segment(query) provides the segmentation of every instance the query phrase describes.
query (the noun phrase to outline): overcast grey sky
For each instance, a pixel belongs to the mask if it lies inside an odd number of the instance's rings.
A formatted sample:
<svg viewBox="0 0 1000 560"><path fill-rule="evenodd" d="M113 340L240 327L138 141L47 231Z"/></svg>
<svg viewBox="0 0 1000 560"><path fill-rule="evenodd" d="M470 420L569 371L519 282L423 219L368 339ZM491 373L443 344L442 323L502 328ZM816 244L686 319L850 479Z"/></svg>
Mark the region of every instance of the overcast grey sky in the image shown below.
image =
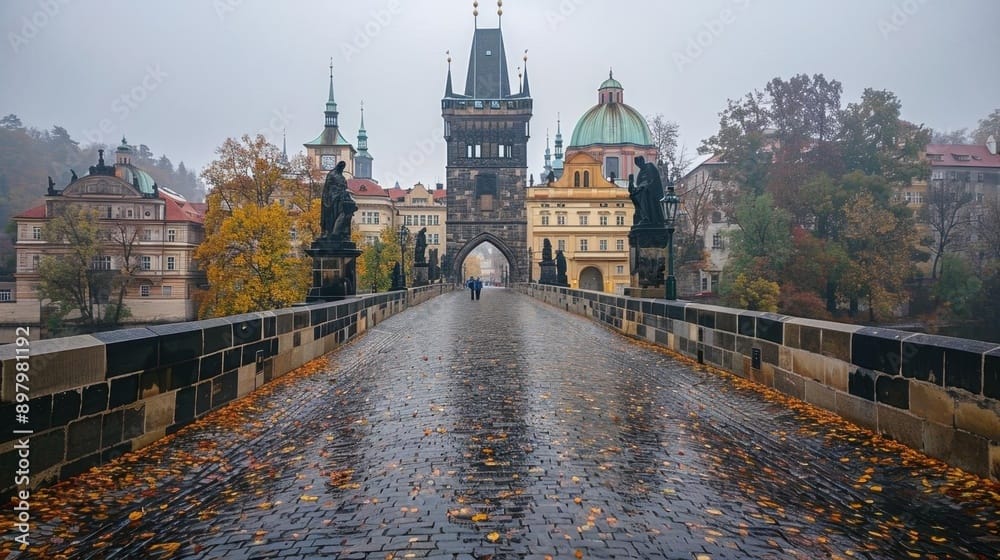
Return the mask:
<svg viewBox="0 0 1000 560"><path fill-rule="evenodd" d="M16 113L26 124L40 128L64 125L75 139L116 144L122 135L200 171L226 138L261 131L280 146L282 129L287 129L289 151L295 152L321 132L331 55L342 133L355 144L362 99L376 177L383 185L443 182L445 174L440 103L445 83L447 50L451 49L456 90L463 88L473 29L472 0L378 0L355 2L336 0L174 0L167 2L128 0L4 0L0 5L2 87L0 91L0 114ZM844 83L843 103L855 101L865 87L893 90L902 101L904 118L938 129L970 127L1000 105L1000 74L998 70L1000 3L996 0L699 0L506 0L502 24L512 77L526 48L534 109L528 171L539 177L547 127L554 135L558 111L567 145L577 118L596 103L596 89L612 67L625 89L625 101L645 115L660 113L680 124L681 142L691 151L717 130L718 114L729 98L736 98L778 76L820 73ZM496 3L481 1L479 26L497 26Z"/></svg>

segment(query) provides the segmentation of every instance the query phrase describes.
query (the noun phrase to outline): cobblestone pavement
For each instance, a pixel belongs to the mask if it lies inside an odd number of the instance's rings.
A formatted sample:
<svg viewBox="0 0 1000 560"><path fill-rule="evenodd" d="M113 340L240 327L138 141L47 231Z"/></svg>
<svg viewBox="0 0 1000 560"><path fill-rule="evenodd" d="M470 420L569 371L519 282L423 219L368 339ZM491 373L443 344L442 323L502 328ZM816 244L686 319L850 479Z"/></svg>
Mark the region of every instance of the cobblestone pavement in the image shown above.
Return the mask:
<svg viewBox="0 0 1000 560"><path fill-rule="evenodd" d="M444 295L383 322L356 341L327 356L329 365L317 373L284 379L234 405L184 430L165 445L156 445L72 482L83 502L66 501L59 488L37 494L35 507L58 503L62 513L35 527L33 539L47 548L14 557L131 558L651 558L996 558L1000 549L997 488L931 464L841 424L807 418L804 412L729 377L703 371L581 319L506 290L485 289L481 301L469 301L464 291ZM86 493L86 485L104 486L115 479L118 489Z"/></svg>

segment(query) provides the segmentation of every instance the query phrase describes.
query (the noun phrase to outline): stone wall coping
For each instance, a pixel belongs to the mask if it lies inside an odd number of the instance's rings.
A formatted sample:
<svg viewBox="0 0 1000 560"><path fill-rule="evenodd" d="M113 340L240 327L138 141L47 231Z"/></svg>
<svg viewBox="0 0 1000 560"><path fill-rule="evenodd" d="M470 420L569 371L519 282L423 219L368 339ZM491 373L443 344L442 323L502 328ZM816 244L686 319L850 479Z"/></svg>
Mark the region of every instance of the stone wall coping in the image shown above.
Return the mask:
<svg viewBox="0 0 1000 560"><path fill-rule="evenodd" d="M827 330L833 330L852 334L865 327L860 325L823 320L794 317L789 317L784 322L789 324L812 327Z"/></svg>
<svg viewBox="0 0 1000 560"><path fill-rule="evenodd" d="M96 338L91 334L73 336L40 340L32 340L30 343L30 356L35 357L42 354L62 352L62 351L100 346L104 345L104 342ZM18 347L13 343L0 345L0 361L14 360L17 355L16 350Z"/></svg>

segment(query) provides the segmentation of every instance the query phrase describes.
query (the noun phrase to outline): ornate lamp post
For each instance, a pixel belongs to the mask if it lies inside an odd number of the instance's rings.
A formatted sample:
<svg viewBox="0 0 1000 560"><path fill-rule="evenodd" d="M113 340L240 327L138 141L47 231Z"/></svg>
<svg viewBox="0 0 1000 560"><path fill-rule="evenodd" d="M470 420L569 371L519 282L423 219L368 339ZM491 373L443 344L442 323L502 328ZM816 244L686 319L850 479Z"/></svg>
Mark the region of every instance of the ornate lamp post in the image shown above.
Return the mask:
<svg viewBox="0 0 1000 560"><path fill-rule="evenodd" d="M529 283L533 283L533 252L531 247L528 247L527 251L528 253L528 265L529 279Z"/></svg>
<svg viewBox="0 0 1000 560"><path fill-rule="evenodd" d="M374 261L373 272L372 293L377 293L380 276L382 249L381 242L377 237L373 244L373 251Z"/></svg>
<svg viewBox="0 0 1000 560"><path fill-rule="evenodd" d="M676 218L680 203L680 198L675 194L674 184L669 184L666 192L660 202L664 213L667 235L667 247L668 251L666 276L665 281L665 299L670 300L676 300L676 280L674 276L674 257L673 236L676 224Z"/></svg>
<svg viewBox="0 0 1000 560"><path fill-rule="evenodd" d="M409 234L408 228L404 224L400 226L399 234L399 242L401 253L401 284L404 289L406 285L405 266L405 258L406 246Z"/></svg>

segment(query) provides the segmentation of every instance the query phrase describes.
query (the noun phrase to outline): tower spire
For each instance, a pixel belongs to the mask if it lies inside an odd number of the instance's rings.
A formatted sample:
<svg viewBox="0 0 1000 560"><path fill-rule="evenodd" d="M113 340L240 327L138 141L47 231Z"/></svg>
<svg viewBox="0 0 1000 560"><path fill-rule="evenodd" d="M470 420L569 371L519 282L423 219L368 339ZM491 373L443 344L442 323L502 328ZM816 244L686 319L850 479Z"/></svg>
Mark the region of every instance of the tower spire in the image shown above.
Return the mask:
<svg viewBox="0 0 1000 560"><path fill-rule="evenodd" d="M450 50L446 51L447 57L447 66L448 64L447 73L447 79L446 86L445 97L452 97L453 95L452 79L451 74L451 61Z"/></svg>
<svg viewBox="0 0 1000 560"><path fill-rule="evenodd" d="M334 95L333 72L333 59L331 56L330 60L329 91L325 112L325 126L330 127L338 127L338 113Z"/></svg>
<svg viewBox="0 0 1000 560"><path fill-rule="evenodd" d="M528 78L527 61L528 57L527 54L528 50L525 49L523 57L524 68L524 72L522 86L522 95L525 97L530 97L530 91Z"/></svg>

